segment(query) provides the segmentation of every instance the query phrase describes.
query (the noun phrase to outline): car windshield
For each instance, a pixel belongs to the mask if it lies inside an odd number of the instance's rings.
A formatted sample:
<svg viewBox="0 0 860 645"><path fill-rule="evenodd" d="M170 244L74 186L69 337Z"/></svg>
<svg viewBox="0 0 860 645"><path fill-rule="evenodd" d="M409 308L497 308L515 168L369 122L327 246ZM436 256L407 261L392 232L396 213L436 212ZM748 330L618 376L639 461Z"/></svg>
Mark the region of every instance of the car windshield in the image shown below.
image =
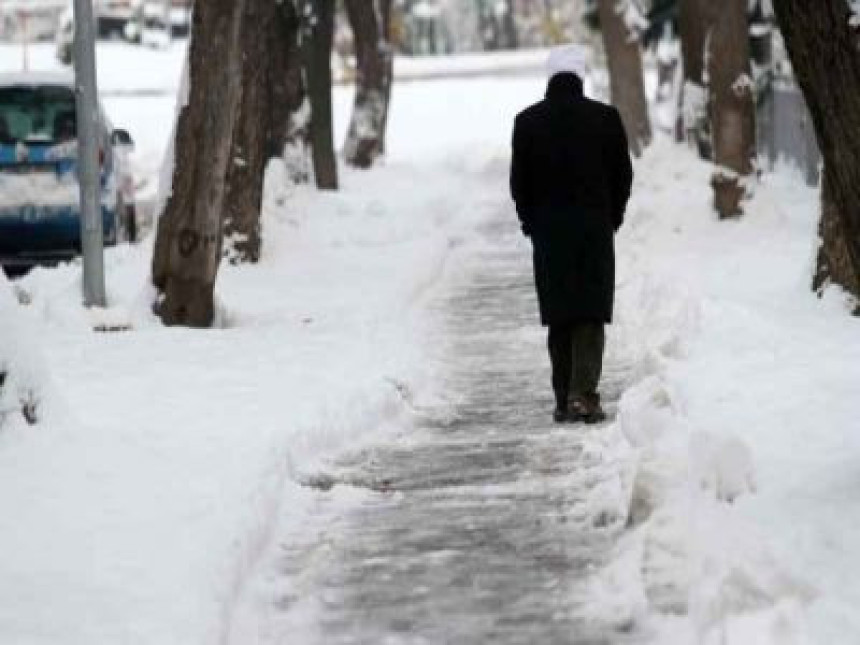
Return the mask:
<svg viewBox="0 0 860 645"><path fill-rule="evenodd" d="M47 85L45 86L22 86L0 87L0 143L37 142L63 143L74 140L76 136L75 99L73 91L68 87Z"/></svg>

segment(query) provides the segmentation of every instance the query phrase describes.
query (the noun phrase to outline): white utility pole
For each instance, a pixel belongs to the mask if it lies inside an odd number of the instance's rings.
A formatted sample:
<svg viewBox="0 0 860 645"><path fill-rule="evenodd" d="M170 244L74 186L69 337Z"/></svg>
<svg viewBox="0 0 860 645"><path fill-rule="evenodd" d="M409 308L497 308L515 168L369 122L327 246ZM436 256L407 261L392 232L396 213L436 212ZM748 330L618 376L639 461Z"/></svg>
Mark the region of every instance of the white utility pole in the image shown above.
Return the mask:
<svg viewBox="0 0 860 645"><path fill-rule="evenodd" d="M83 297L85 306L106 307L103 247L103 222L100 195L99 142L100 134L95 57L95 22L93 14L92 0L74 0L74 21L75 29L74 48L76 104L78 151L78 170L80 190L80 205L81 235L83 262Z"/></svg>
<svg viewBox="0 0 860 645"><path fill-rule="evenodd" d="M172 0L164 0L164 20L166 32L166 40L168 47L172 41L172 23L171 19L172 9Z"/></svg>
<svg viewBox="0 0 860 645"><path fill-rule="evenodd" d="M29 17L27 8L19 9L19 19L23 33L22 36L22 68L25 73L30 71L29 56L30 35L29 32Z"/></svg>

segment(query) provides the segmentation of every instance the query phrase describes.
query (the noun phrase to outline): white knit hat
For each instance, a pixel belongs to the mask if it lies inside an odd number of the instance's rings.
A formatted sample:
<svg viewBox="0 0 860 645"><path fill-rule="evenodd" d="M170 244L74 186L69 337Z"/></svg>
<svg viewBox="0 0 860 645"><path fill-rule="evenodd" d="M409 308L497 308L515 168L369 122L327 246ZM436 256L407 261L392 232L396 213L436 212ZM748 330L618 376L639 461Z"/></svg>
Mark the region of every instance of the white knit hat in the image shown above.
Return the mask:
<svg viewBox="0 0 860 645"><path fill-rule="evenodd" d="M581 46L573 44L554 48L551 51L547 63L547 69L550 78L556 74L561 73L574 73L584 80L587 71L589 58L587 50Z"/></svg>

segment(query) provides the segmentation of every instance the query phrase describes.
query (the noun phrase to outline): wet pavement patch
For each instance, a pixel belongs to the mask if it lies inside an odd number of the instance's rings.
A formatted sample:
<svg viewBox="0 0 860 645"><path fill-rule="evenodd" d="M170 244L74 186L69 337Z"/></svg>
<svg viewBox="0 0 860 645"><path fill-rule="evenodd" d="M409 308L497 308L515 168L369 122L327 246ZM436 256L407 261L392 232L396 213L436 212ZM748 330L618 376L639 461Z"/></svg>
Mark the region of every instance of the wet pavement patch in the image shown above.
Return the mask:
<svg viewBox="0 0 860 645"><path fill-rule="evenodd" d="M552 402L544 343L525 331L538 325L529 254L516 244L511 227L486 226L481 251L470 258L462 276L433 308L441 325L433 346L446 368L444 388L456 402L452 410L417 410L416 428L402 439L340 455L323 471L305 477L301 483L320 491L313 521L315 540L282 541L277 575L301 582L302 594L317 596L313 642L331 644L386 643L621 643L635 640L631 630L595 623L583 614L589 573L605 562L625 520L585 504L591 490L617 473L583 445L590 433L604 432L607 426L554 425L550 417ZM626 377L622 369L607 364L602 385L610 424ZM340 485L369 490L369 495L350 508L326 502ZM285 613L295 609L288 600L280 605Z"/></svg>

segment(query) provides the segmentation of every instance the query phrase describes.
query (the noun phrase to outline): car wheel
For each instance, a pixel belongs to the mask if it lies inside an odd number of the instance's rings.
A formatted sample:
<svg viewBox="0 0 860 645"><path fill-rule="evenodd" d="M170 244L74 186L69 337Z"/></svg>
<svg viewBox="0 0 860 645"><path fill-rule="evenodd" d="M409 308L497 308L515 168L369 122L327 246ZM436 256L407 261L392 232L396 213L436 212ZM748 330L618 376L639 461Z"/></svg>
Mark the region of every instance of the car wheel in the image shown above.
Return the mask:
<svg viewBox="0 0 860 645"><path fill-rule="evenodd" d="M124 205L123 215L125 234L125 239L129 242L133 243L138 241L138 231L136 209L135 204Z"/></svg>
<svg viewBox="0 0 860 645"><path fill-rule="evenodd" d="M116 214L112 221L104 232L104 247L116 246L120 238L120 223Z"/></svg>
<svg viewBox="0 0 860 645"><path fill-rule="evenodd" d="M104 232L104 247L117 245L124 235L122 217L122 213L124 213L124 207L121 200L118 200L112 217L107 220Z"/></svg>

